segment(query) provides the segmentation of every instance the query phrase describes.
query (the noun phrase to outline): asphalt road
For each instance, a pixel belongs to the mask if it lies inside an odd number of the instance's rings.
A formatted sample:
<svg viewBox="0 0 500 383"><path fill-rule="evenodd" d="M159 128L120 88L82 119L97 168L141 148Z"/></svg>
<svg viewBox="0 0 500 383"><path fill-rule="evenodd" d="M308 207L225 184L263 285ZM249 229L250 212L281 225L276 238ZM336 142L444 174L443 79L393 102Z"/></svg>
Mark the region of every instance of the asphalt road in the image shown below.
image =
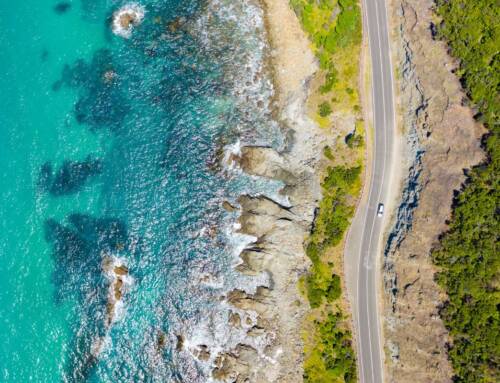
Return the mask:
<svg viewBox="0 0 500 383"><path fill-rule="evenodd" d="M368 193L359 207L347 240L345 260L347 265L346 275L351 297L356 334L360 383L379 383L384 381L383 354L381 335L380 313L378 311L378 293L381 287L380 268L382 248L381 242L387 210L382 218L377 216L378 203L385 203L388 195L392 165L393 142L395 135L395 126L392 67L390 57L387 13L385 0L362 0L364 26L368 32L372 69L372 101L374 136L371 163L371 174Z"/></svg>

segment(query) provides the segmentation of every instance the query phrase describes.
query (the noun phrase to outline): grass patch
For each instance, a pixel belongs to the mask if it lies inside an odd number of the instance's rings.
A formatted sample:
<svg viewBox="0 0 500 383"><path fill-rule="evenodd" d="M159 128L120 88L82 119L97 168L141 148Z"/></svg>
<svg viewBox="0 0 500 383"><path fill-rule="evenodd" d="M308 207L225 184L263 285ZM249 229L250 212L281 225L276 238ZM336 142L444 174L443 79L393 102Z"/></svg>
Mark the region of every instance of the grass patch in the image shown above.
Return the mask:
<svg viewBox="0 0 500 383"><path fill-rule="evenodd" d="M352 111L354 105L359 104L359 99L357 79L359 67L359 58L362 35L361 30L361 12L357 0L290 0L292 7L298 16L311 41L313 50L319 61L322 80L318 85L318 89L312 89L320 96L312 109L319 111L318 106L326 101L331 102L334 110L347 110Z"/></svg>

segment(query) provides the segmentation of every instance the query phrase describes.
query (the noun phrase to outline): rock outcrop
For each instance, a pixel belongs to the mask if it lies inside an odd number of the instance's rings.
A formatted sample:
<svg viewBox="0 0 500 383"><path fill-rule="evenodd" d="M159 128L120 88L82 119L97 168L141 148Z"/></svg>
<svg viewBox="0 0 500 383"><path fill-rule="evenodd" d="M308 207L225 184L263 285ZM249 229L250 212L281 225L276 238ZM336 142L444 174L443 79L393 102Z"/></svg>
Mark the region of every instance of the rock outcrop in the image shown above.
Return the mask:
<svg viewBox="0 0 500 383"><path fill-rule="evenodd" d="M453 73L457 65L448 55L445 43L434 40L431 31L431 23L433 19L432 0L393 0L391 4L395 53L399 66L400 108L402 112L408 162L402 196L393 227L389 235L384 258L384 275L385 345L388 367L387 382L451 382L452 371L446 354L446 345L449 341L446 329L439 317L439 307L446 297L434 281L435 270L430 259L430 253L439 236L446 228L446 222L450 215L453 194L465 179L464 170L482 159L483 154L480 148L480 138L484 130L474 121L472 111L463 105L464 96L459 82Z"/></svg>
<svg viewBox="0 0 500 383"><path fill-rule="evenodd" d="M130 3L125 5L113 13L112 20L112 25L111 25L113 33L124 38L130 38L132 34L133 29L142 23L145 15L145 8L137 3Z"/></svg>
<svg viewBox="0 0 500 383"><path fill-rule="evenodd" d="M241 290L230 291L225 298L228 304L241 312L253 312L256 318L243 317L236 311L229 316L229 325L245 329L248 337L265 338L267 342L264 352L255 349L249 344L240 344L234 349L219 356L213 374L214 379L235 382L285 382L289 383L302 381L302 356L303 348L299 328L308 306L298 290L298 279L308 268L309 262L304 253L303 243L309 232L314 215L314 209L320 197L319 188L319 180L313 168L304 165L301 161L302 157L296 151L300 150L300 145L293 145L288 153L277 153L274 149L259 147L243 147L239 157L234 159L243 170L252 175L282 180L289 205L284 205L265 196L241 195L237 202L241 212L237 224L239 232L255 238L240 254L241 263L235 267L243 274L255 276L264 273L270 275L271 285L258 287L254 295ZM323 137L318 135L314 141Z"/></svg>
<svg viewBox="0 0 500 383"><path fill-rule="evenodd" d="M258 287L254 294L237 289L229 292L224 299L234 309L228 319L229 325L245 331L249 340L218 356L212 374L213 379L229 382L245 382L260 383L269 382L298 383L303 381L303 343L300 330L303 319L310 306L298 290L298 280L308 269L310 262L305 254L303 244L310 231L316 208L321 197L319 170L322 166L322 150L327 145L334 146L335 135L320 128L307 116L306 107L309 80L317 68L317 63L309 47L309 42L287 0L263 1L270 47L269 55L275 88L276 115L288 140L280 152L268 147L244 145L225 159L229 166L236 167L253 176L278 180L283 183L280 201L260 195L241 195L235 206L224 204L227 211L238 207L240 215L236 226L239 232L255 238L240 254L241 262L235 267L243 274L252 276L268 274L270 285ZM259 340L265 339L265 348L253 347L252 339Z"/></svg>

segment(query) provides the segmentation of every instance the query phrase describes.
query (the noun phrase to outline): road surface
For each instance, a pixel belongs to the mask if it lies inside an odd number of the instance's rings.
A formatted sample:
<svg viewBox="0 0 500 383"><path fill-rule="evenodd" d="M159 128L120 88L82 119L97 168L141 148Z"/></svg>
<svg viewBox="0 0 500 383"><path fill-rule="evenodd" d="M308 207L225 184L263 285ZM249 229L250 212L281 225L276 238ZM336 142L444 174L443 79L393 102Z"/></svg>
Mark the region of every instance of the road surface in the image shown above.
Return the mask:
<svg viewBox="0 0 500 383"><path fill-rule="evenodd" d="M368 194L365 195L355 217L347 240L345 257L347 282L352 304L355 325L360 383L379 383L384 381L383 354L381 338L381 315L378 311L378 294L381 284L380 275L381 243L384 227L384 218L388 212L384 212L384 217L377 217L377 208L379 203L385 203L388 195L392 165L393 142L395 135L395 128L392 68L390 56L387 13L385 0L362 0L364 25L369 42L372 68L372 101L374 136Z"/></svg>

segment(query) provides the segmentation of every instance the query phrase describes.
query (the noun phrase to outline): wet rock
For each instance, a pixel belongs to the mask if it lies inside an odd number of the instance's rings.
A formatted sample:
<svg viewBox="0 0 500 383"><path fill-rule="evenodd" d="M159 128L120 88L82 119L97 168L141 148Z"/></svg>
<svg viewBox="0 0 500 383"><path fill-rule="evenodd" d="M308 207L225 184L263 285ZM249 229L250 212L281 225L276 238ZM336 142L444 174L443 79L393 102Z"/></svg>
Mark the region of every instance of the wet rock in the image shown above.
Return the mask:
<svg viewBox="0 0 500 383"><path fill-rule="evenodd" d="M215 362L216 368L213 369L212 373L212 377L217 380L235 382L235 383L252 382L252 377L251 372L253 367L259 362L259 357L256 350L252 347L247 345L239 344L236 348L229 353L225 353L217 357Z"/></svg>
<svg viewBox="0 0 500 383"><path fill-rule="evenodd" d="M166 334L162 331L158 331L157 340L157 345L156 343L157 350L161 351L162 350L165 348L167 339Z"/></svg>
<svg viewBox="0 0 500 383"><path fill-rule="evenodd" d="M121 275L119 276L127 275L128 273L128 268L124 265L118 265L120 266L115 266L113 270L116 275Z"/></svg>
<svg viewBox="0 0 500 383"><path fill-rule="evenodd" d="M267 197L262 196L254 197L244 195L238 198L238 202L241 206L242 212L238 220L241 227L239 231L243 233L251 235L260 238L273 231L284 230L288 227L295 221L296 217L288 207L281 205Z"/></svg>
<svg viewBox="0 0 500 383"><path fill-rule="evenodd" d="M241 319L240 315L236 312L231 312L229 315L228 323L232 326L237 328L241 328Z"/></svg>
<svg viewBox="0 0 500 383"><path fill-rule="evenodd" d="M114 292L115 300L121 300L122 296L123 279L118 278L114 286Z"/></svg>
<svg viewBox="0 0 500 383"><path fill-rule="evenodd" d="M256 312L260 314L263 314L270 309L267 307L271 304L270 297L269 288L261 286L257 288L256 294L249 294L241 290L233 290L228 293L226 299L229 303L238 308L244 310L251 310Z"/></svg>
<svg viewBox="0 0 500 383"><path fill-rule="evenodd" d="M115 34L128 39L131 35L134 28L141 24L145 15L145 9L141 5L134 3L129 4L125 5L114 13L112 19L112 29Z"/></svg>
<svg viewBox="0 0 500 383"><path fill-rule="evenodd" d="M197 350L195 352L195 356L200 360L204 361L208 361L210 358L210 353L209 349L207 345L201 344L203 345L199 345Z"/></svg>
<svg viewBox="0 0 500 383"><path fill-rule="evenodd" d="M256 248L244 249L240 255L242 263L235 268L242 273L249 275L257 275L265 270L266 254L259 250L259 251L253 250Z"/></svg>
<svg viewBox="0 0 500 383"><path fill-rule="evenodd" d="M186 22L187 21L185 17L178 17L168 24L168 29L171 33L175 33L179 31L184 25Z"/></svg>
<svg viewBox="0 0 500 383"><path fill-rule="evenodd" d="M177 341L176 346L176 350L179 351L183 350L184 346L184 336L182 335L177 335L176 337Z"/></svg>
<svg viewBox="0 0 500 383"><path fill-rule="evenodd" d="M266 329L257 325L253 326L247 331L247 333L248 335L252 337L261 337L266 333Z"/></svg>
<svg viewBox="0 0 500 383"><path fill-rule="evenodd" d="M237 210L237 208L235 207L227 201L223 201L222 206L225 210L229 212L233 212Z"/></svg>

